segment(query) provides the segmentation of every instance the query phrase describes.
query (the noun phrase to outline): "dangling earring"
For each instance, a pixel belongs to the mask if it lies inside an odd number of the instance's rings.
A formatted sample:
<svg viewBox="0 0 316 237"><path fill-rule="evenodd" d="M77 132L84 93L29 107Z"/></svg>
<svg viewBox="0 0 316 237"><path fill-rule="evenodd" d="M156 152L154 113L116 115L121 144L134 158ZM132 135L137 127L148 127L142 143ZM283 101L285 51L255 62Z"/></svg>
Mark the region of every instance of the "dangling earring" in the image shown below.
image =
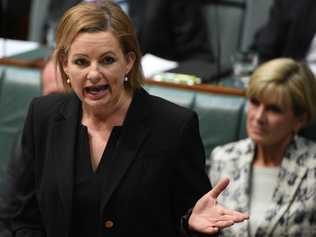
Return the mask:
<svg viewBox="0 0 316 237"><path fill-rule="evenodd" d="M125 75L124 80L124 82L128 82L128 77L129 76Z"/></svg>
<svg viewBox="0 0 316 237"><path fill-rule="evenodd" d="M71 84L70 80L67 74L67 78L66 82L68 85L72 85Z"/></svg>

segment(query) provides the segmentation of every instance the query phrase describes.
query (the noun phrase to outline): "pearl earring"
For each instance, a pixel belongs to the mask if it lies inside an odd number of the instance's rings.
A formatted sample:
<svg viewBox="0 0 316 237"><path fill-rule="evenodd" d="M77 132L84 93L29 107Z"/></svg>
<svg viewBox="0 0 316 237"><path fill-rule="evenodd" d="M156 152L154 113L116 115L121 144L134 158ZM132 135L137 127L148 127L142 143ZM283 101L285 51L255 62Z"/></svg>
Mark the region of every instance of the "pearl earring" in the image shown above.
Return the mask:
<svg viewBox="0 0 316 237"><path fill-rule="evenodd" d="M128 77L129 76L125 75L124 80L124 82L127 82L128 81Z"/></svg>
<svg viewBox="0 0 316 237"><path fill-rule="evenodd" d="M66 83L69 85L71 85L71 83L70 79L68 75L66 75L67 78Z"/></svg>

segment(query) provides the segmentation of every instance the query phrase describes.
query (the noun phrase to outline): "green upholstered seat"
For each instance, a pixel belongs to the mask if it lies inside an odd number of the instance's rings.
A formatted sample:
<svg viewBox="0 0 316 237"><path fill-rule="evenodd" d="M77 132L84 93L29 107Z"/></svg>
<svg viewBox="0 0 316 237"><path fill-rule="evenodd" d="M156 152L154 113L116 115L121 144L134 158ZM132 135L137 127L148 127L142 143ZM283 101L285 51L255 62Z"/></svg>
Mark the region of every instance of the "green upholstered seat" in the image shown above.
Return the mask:
<svg viewBox="0 0 316 237"><path fill-rule="evenodd" d="M248 102L246 101L243 108L241 115L240 124L239 137L237 138L242 139L243 139L247 137L246 125L247 113L248 106Z"/></svg>
<svg viewBox="0 0 316 237"><path fill-rule="evenodd" d="M188 90L186 90L171 88L159 86L151 85L149 89L148 87L147 90L150 94L162 97L176 104L183 106L183 107L192 108L193 103L195 95L195 92Z"/></svg>
<svg viewBox="0 0 316 237"><path fill-rule="evenodd" d="M245 98L240 96L221 95L217 94L203 93L197 93L195 99L193 109L198 113L200 125L200 131L202 139L204 144L206 155L208 157L212 149L216 146L220 145L237 140L239 135L241 114L242 114L243 108L245 102Z"/></svg>
<svg viewBox="0 0 316 237"><path fill-rule="evenodd" d="M6 67L2 79L1 77L0 98L0 152L1 150L0 158L0 178L6 167L6 163L8 160L12 151L12 146L17 136L18 132L22 129L24 121L28 108L28 106L32 98L41 94L40 75L38 70L25 69L21 69L13 67ZM0 67L1 72L3 73L4 67Z"/></svg>

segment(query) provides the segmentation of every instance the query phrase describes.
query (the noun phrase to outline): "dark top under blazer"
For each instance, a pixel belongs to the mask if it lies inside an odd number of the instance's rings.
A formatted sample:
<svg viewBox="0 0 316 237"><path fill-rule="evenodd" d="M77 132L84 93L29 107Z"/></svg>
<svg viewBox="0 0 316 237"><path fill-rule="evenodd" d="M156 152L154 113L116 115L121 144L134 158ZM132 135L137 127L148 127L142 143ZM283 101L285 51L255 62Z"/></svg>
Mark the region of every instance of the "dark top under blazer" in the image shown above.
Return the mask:
<svg viewBox="0 0 316 237"><path fill-rule="evenodd" d="M279 57L290 57L299 60L304 59L309 48L312 40L316 32L316 0L302 0L298 1L288 0L275 0L271 9L269 19L266 25L256 34L253 48L257 50L259 53L261 61L265 61Z"/></svg>
<svg viewBox="0 0 316 237"><path fill-rule="evenodd" d="M179 236L180 217L205 193L210 189L210 184L207 176L204 171L204 152L198 128L198 119L194 112L153 96L141 89L134 96L122 128L116 151L112 157L111 164L105 168L104 185L100 187L102 191L100 217L103 223L108 220L114 221L114 228L107 229L102 226L99 237L103 232L108 236L117 236L172 237ZM20 162L21 166L17 171L15 184L17 188L16 195L20 208L13 214L12 227L18 236L31 236L68 237L71 224L74 163L75 146L77 126L80 121L80 101L75 94L71 93L66 95L53 95L37 98L32 101L26 121L22 138L23 155Z"/></svg>

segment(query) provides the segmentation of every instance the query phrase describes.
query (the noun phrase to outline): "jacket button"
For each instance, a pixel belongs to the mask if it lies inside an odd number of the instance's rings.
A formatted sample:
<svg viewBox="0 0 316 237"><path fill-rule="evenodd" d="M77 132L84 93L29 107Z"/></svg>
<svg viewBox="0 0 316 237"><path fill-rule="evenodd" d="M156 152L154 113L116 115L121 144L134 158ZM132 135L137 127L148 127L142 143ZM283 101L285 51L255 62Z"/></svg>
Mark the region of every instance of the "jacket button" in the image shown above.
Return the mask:
<svg viewBox="0 0 316 237"><path fill-rule="evenodd" d="M107 229L109 229L113 228L114 224L114 222L110 220L106 220L104 223L104 227Z"/></svg>

